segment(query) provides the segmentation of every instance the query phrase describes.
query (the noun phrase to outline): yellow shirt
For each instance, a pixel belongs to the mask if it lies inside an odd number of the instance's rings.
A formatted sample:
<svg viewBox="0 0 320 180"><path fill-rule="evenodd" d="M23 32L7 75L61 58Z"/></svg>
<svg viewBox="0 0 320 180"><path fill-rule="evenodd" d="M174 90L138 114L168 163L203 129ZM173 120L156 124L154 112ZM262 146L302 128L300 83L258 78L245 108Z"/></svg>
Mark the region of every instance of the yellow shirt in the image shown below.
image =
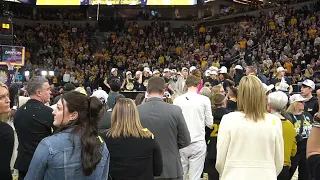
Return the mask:
<svg viewBox="0 0 320 180"><path fill-rule="evenodd" d="M292 18L290 22L292 24L290 25L295 25L297 23L297 19L296 18Z"/></svg>
<svg viewBox="0 0 320 180"><path fill-rule="evenodd" d="M181 53L182 49L180 46L176 48L176 52L179 53Z"/></svg>
<svg viewBox="0 0 320 180"><path fill-rule="evenodd" d="M284 143L284 165L282 166L291 166L291 157L295 156L297 151L296 138L295 138L297 134L293 125L289 120L282 120L283 137Z"/></svg>
<svg viewBox="0 0 320 180"><path fill-rule="evenodd" d="M240 48L242 49L246 48L247 41L246 40L242 40L240 43Z"/></svg>
<svg viewBox="0 0 320 180"><path fill-rule="evenodd" d="M210 49L210 44L208 43L206 44L205 45L205 49Z"/></svg>
<svg viewBox="0 0 320 180"><path fill-rule="evenodd" d="M206 60L202 60L201 63L201 68L205 68L206 64L207 66L207 61Z"/></svg>
<svg viewBox="0 0 320 180"><path fill-rule="evenodd" d="M288 70L285 72L290 73L292 72L292 68L293 64L291 63L286 62L284 65L285 69L286 69Z"/></svg>
<svg viewBox="0 0 320 180"><path fill-rule="evenodd" d="M200 33L204 33L205 32L205 28L204 27L200 27L199 30Z"/></svg>
<svg viewBox="0 0 320 180"><path fill-rule="evenodd" d="M212 66L219 68L220 68L220 66L219 62L214 62L213 61Z"/></svg>
<svg viewBox="0 0 320 180"><path fill-rule="evenodd" d="M164 57L162 56L160 56L158 60L159 60L159 64L163 64L164 62Z"/></svg>
<svg viewBox="0 0 320 180"><path fill-rule="evenodd" d="M55 77L54 76L53 81L54 84L57 83L57 78Z"/></svg>
<svg viewBox="0 0 320 180"><path fill-rule="evenodd" d="M269 25L271 30L275 30L276 27L273 21L272 21L268 23L270 24Z"/></svg>
<svg viewBox="0 0 320 180"><path fill-rule="evenodd" d="M313 37L314 39L317 32L317 30L313 29L309 29L311 30L308 30L309 35Z"/></svg>

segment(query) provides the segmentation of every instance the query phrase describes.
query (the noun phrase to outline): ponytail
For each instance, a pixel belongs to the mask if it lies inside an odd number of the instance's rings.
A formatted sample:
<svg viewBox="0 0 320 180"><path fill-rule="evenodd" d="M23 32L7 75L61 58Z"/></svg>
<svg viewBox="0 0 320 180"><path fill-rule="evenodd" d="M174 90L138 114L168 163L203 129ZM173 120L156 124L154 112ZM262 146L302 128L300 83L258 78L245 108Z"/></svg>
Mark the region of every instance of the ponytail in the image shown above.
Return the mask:
<svg viewBox="0 0 320 180"><path fill-rule="evenodd" d="M100 113L103 106L99 99L95 97L92 97L88 98L88 115L87 119L81 126L81 135L80 139L82 148L81 153L81 159L83 172L85 176L90 176L96 168L97 164L100 162L102 155L100 150L101 144L100 140L98 137L98 121L100 118L101 113Z"/></svg>
<svg viewBox="0 0 320 180"><path fill-rule="evenodd" d="M84 176L90 176L95 170L97 165L100 161L102 157L101 150L101 144L102 142L98 135L98 123L103 113L103 105L98 98L94 97L88 97L80 93L81 92L72 91L65 94L60 98L65 100L67 104L63 104L68 107L69 112L77 112L79 117L68 125L60 128L58 132L60 132L67 129L72 128L72 135L76 136L80 135L81 153L81 165Z"/></svg>

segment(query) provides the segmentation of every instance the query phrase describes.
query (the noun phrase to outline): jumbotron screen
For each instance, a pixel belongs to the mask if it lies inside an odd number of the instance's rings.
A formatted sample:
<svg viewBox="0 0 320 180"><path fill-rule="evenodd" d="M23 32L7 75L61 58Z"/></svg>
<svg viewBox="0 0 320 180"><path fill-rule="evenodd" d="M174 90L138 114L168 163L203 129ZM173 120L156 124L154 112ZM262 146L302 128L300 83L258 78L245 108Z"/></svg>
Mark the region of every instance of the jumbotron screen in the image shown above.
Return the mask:
<svg viewBox="0 0 320 180"><path fill-rule="evenodd" d="M97 4L104 5L193 5L197 4L197 0L37 0L37 5L99 5Z"/></svg>

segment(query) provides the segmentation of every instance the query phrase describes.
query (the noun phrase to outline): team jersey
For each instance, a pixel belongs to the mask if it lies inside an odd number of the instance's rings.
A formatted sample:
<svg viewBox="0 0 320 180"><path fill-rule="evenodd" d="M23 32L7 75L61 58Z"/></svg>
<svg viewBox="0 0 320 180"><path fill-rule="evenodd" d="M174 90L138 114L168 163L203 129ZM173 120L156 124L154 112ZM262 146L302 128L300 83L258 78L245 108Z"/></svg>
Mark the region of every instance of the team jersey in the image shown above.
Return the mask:
<svg viewBox="0 0 320 180"><path fill-rule="evenodd" d="M214 117L214 123L211 129L206 127L206 133L207 151L208 152L207 157L209 159L216 159L217 149L216 149L218 133L220 123L223 116L224 115L229 113L230 111L226 108L217 108L217 109L213 111Z"/></svg>

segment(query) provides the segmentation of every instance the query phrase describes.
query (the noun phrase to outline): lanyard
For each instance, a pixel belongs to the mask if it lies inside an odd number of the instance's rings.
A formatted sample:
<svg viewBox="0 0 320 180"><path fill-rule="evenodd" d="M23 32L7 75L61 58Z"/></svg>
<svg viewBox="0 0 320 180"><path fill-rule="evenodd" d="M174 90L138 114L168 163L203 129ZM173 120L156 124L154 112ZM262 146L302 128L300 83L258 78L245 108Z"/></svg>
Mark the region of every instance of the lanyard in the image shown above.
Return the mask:
<svg viewBox="0 0 320 180"><path fill-rule="evenodd" d="M303 119L304 117L303 124L300 120L299 134L300 136L302 134L303 130L304 122L306 122L307 121L305 116L303 113ZM298 121L298 120L294 114L293 116L296 121Z"/></svg>
<svg viewBox="0 0 320 180"><path fill-rule="evenodd" d="M307 121L305 115L303 114L304 121ZM294 114L293 116L296 121L298 121L298 120Z"/></svg>

